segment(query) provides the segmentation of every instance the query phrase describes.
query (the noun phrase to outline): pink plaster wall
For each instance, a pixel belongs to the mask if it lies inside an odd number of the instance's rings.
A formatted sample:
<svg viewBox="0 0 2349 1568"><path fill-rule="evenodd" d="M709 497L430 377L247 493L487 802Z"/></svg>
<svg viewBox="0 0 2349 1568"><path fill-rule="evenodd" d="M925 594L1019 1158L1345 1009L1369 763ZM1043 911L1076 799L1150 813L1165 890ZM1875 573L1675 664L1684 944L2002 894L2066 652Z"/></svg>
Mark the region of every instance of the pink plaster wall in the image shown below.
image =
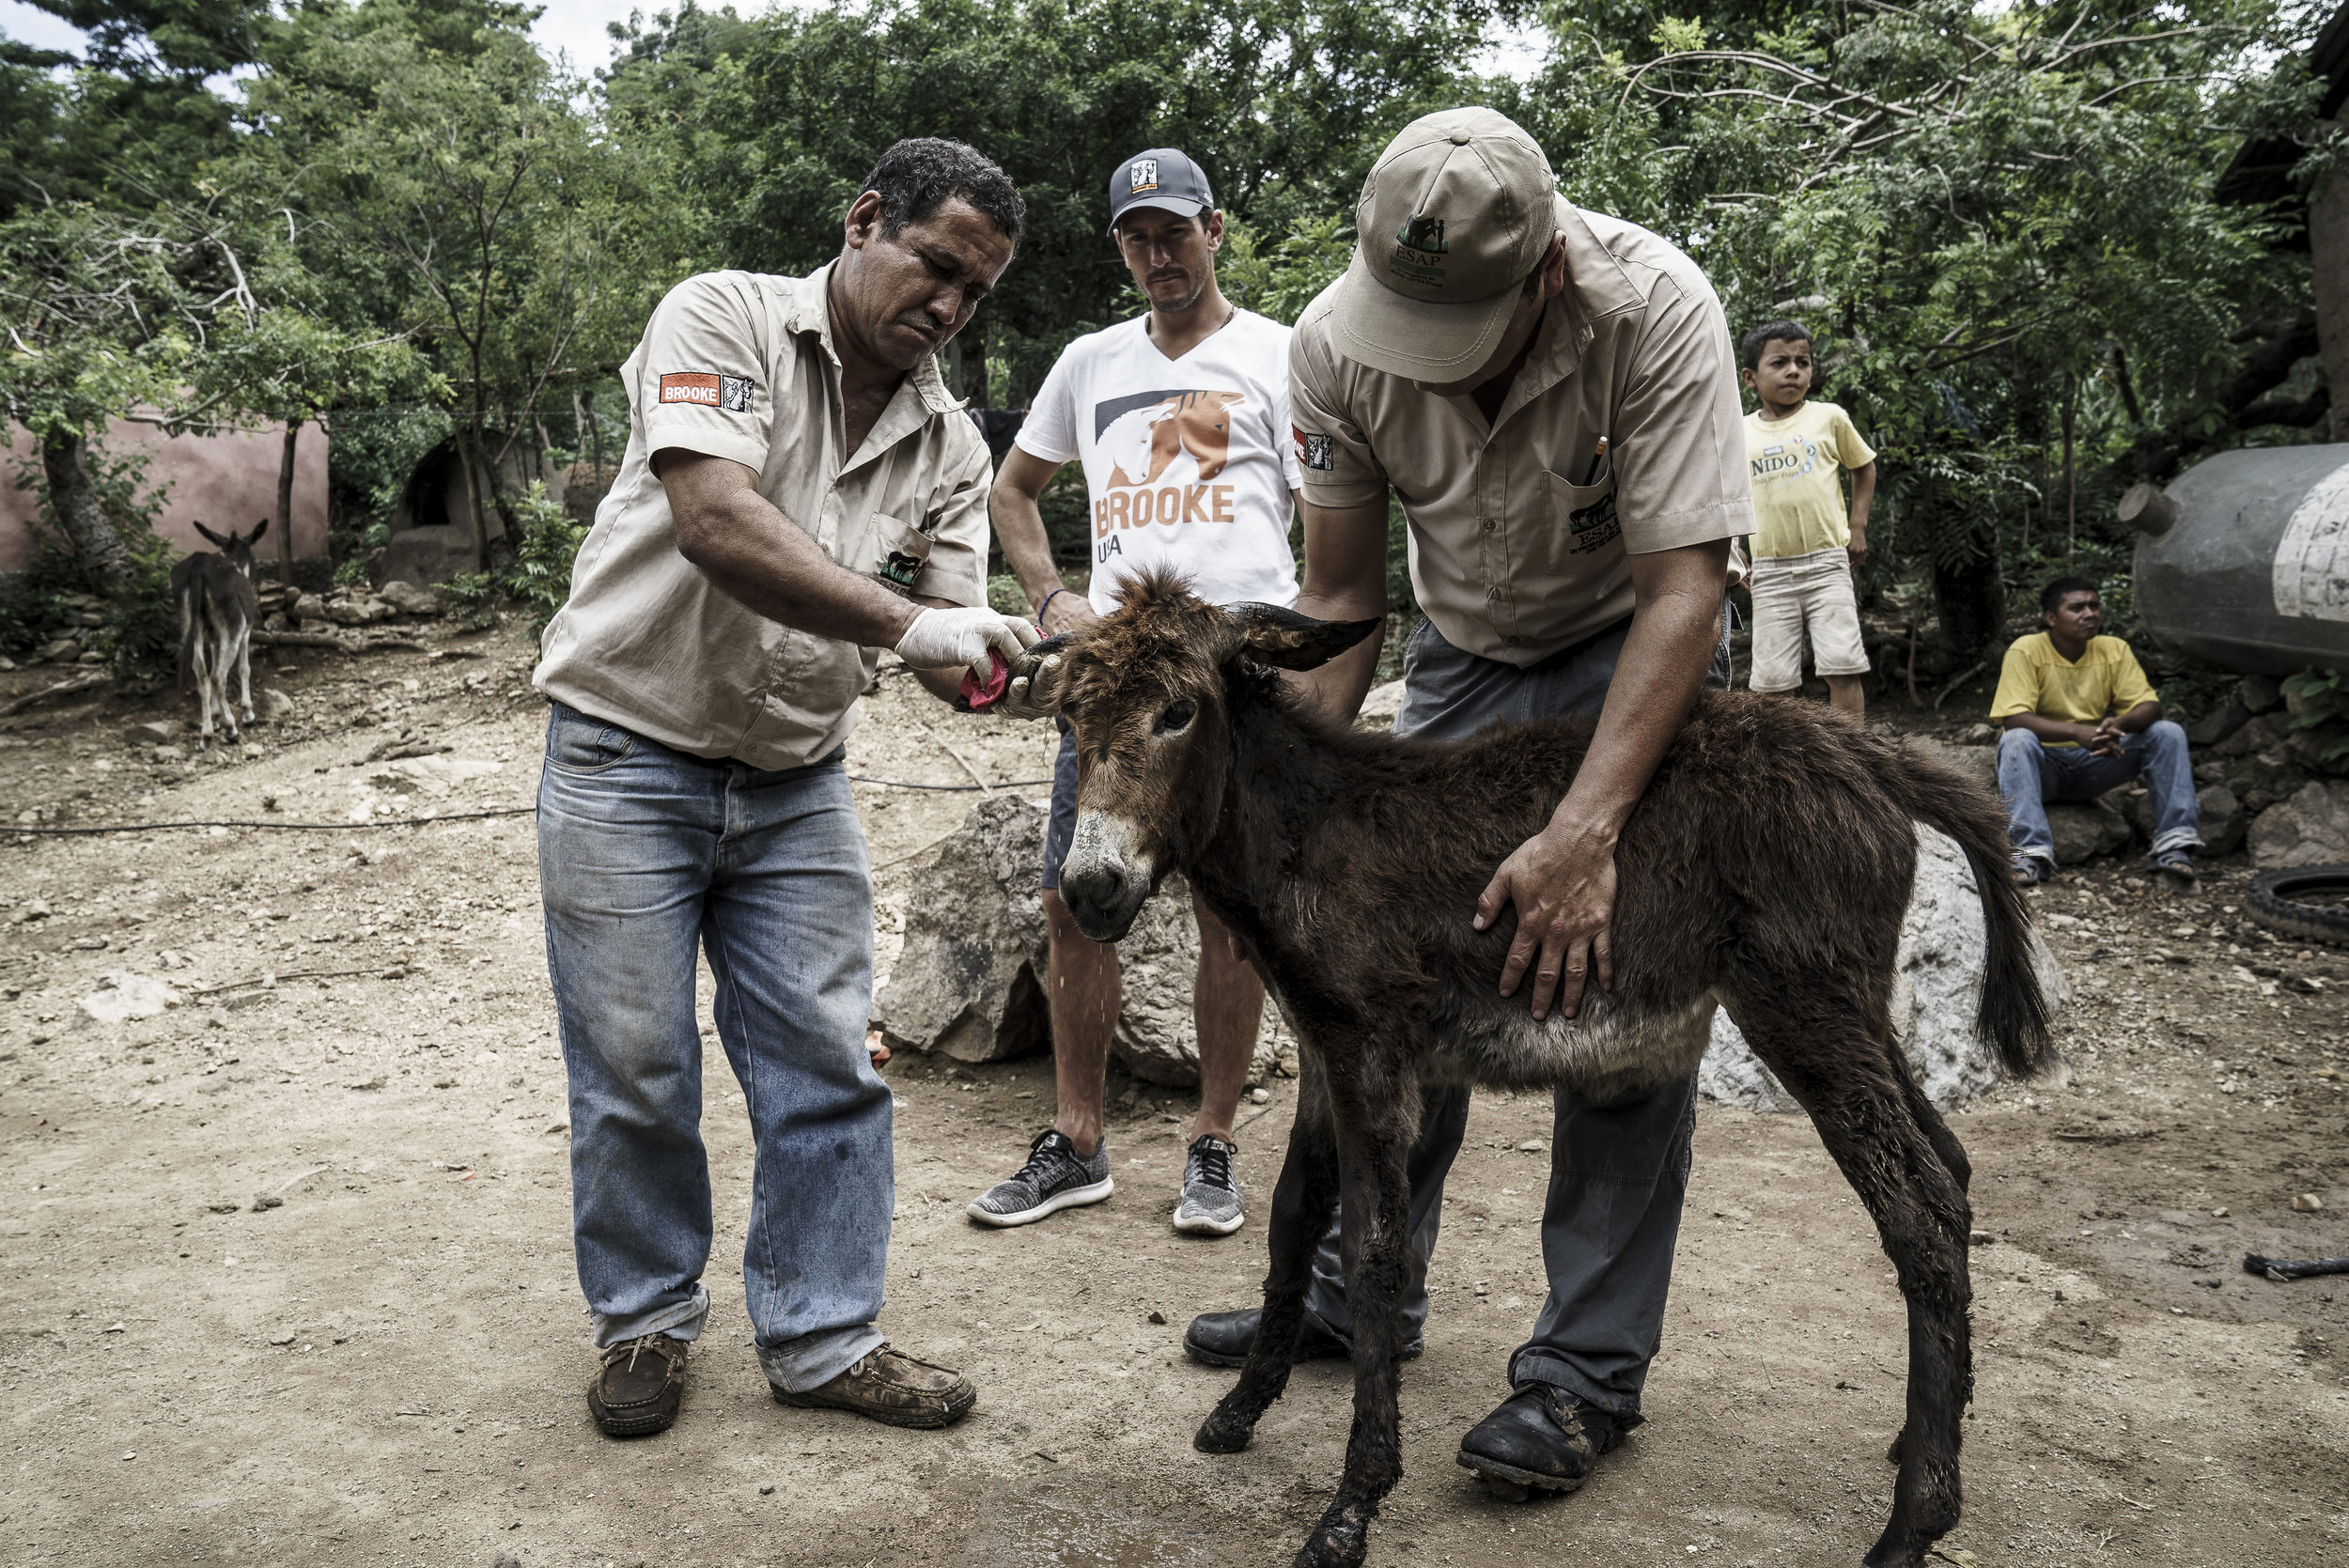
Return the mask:
<svg viewBox="0 0 2349 1568"><path fill-rule="evenodd" d="M272 532L256 551L263 561L277 559L274 525L277 477L283 442L282 426L257 432L167 438L153 427L117 421L111 425L106 443L113 452L139 451L148 455L148 483L165 489L159 531L182 551L210 549L192 526L198 520L219 532L247 531L263 517L272 519ZM39 471L39 446L27 430L9 425L7 450L0 453L0 571L23 569L33 556L30 523L39 509L36 491L11 488L23 458ZM304 425L298 442L293 497L294 540L298 558L323 558L327 553L328 475L326 433L315 425Z"/></svg>

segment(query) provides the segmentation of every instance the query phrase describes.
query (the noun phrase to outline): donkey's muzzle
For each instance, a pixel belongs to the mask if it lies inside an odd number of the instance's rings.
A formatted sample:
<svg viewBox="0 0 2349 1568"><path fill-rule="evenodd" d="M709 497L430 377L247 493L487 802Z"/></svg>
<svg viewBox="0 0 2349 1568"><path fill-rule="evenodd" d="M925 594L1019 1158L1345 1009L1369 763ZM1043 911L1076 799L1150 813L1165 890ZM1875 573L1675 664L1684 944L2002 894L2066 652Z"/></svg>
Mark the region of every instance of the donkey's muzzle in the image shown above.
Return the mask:
<svg viewBox="0 0 2349 1568"><path fill-rule="evenodd" d="M1080 811L1068 853L1061 868L1059 893L1080 930L1093 941L1116 941L1127 934L1152 889L1154 878L1133 851L1127 825L1107 812Z"/></svg>

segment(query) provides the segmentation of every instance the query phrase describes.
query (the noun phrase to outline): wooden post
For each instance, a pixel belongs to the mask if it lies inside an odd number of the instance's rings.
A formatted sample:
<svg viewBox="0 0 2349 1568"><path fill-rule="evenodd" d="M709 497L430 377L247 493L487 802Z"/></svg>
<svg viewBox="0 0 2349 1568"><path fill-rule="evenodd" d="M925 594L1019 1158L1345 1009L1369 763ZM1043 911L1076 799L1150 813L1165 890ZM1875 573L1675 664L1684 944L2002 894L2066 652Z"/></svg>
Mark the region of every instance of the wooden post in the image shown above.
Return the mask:
<svg viewBox="0 0 2349 1568"><path fill-rule="evenodd" d="M294 559L292 502L299 430L303 422L300 418L288 419L283 441L280 472L278 477L275 526L278 535L277 551L280 585L290 591L293 586Z"/></svg>

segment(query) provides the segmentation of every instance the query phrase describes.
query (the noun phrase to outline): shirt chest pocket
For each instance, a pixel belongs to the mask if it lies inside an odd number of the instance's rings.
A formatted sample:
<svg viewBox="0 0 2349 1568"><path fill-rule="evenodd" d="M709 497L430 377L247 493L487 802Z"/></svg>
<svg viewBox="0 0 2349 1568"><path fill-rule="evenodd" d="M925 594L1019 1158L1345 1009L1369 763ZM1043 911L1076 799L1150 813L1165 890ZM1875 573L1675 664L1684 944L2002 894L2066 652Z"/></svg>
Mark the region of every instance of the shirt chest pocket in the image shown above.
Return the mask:
<svg viewBox="0 0 2349 1568"><path fill-rule="evenodd" d="M926 568L936 540L917 527L881 513L872 519L871 539L872 564L867 567L882 584L910 597Z"/></svg>
<svg viewBox="0 0 2349 1568"><path fill-rule="evenodd" d="M1610 459L1602 457L1589 484L1576 484L1552 471L1542 472L1554 530L1551 546L1559 556L1584 556L1616 545L1622 535L1616 502L1616 481Z"/></svg>

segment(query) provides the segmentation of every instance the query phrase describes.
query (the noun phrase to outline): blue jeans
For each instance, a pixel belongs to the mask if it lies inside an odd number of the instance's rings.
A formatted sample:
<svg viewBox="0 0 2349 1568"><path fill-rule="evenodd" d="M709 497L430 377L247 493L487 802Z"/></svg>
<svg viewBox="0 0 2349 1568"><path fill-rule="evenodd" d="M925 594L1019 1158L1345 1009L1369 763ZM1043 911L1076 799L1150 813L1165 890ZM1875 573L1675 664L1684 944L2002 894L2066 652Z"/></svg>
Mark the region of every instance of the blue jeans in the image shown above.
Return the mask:
<svg viewBox="0 0 2349 1568"><path fill-rule="evenodd" d="M2092 757L2085 747L2048 747L2028 729L2009 728L2000 735L1998 761L1999 785L2008 820L2010 843L2017 859L2028 856L2054 862L2053 841L2046 808L2046 802L2092 800L2143 774L2155 817L2155 853L2200 846L2198 793L2192 778L2188 743L2181 726L2165 719L2123 738L2120 756Z"/></svg>
<svg viewBox="0 0 2349 1568"><path fill-rule="evenodd" d="M876 1347L894 1201L892 1096L863 1049L872 983L872 896L865 842L840 757L778 772L684 754L558 704L551 716L538 803L540 863L549 962L568 1079L576 1263L599 1347L655 1332L693 1340L710 1310L702 1278L712 1242L711 1188L701 1133L702 1056L694 994L697 943L714 974L716 1028L747 1102L756 1148L743 1265L747 1309L769 1379L798 1392L830 1380Z"/></svg>

